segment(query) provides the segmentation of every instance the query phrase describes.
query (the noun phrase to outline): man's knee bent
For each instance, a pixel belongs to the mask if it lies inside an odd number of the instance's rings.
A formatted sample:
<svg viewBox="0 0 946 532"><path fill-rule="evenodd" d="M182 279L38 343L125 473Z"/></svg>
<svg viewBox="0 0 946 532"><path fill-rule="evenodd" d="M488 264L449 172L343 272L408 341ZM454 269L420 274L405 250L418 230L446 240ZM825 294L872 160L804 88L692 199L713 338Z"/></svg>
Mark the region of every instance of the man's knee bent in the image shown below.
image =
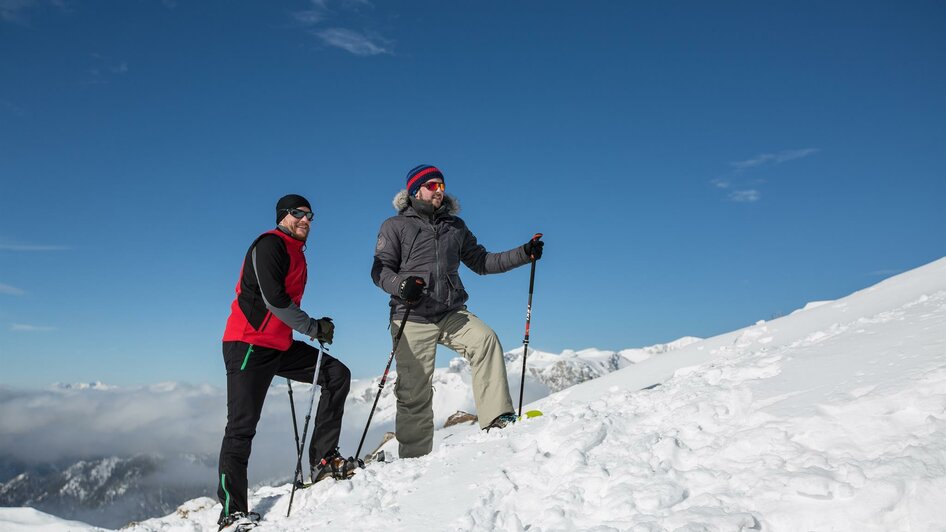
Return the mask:
<svg viewBox="0 0 946 532"><path fill-rule="evenodd" d="M330 389L343 392L347 395L350 388L351 380L351 371L347 366L340 362L327 374L327 385Z"/></svg>

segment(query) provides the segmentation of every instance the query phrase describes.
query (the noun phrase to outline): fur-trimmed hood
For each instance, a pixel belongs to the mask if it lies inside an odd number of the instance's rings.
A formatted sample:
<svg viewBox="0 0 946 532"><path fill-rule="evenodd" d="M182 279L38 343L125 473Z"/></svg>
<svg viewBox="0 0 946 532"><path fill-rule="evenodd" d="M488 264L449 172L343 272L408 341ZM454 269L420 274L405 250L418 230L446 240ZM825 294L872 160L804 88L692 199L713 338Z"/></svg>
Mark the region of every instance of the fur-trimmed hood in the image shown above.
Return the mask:
<svg viewBox="0 0 946 532"><path fill-rule="evenodd" d="M393 199L392 204L395 209L398 213L403 212L410 204L406 188L399 191ZM442 205L446 207L446 210L449 215L456 216L461 210L460 204L457 198L451 195L445 193Z"/></svg>

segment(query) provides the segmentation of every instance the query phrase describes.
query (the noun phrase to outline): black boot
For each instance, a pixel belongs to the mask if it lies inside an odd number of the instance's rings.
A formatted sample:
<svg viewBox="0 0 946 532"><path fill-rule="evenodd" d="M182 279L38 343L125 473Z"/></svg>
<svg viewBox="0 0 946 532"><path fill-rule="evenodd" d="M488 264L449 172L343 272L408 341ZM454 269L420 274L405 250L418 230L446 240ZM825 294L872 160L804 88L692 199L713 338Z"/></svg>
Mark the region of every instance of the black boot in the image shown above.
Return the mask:
<svg viewBox="0 0 946 532"><path fill-rule="evenodd" d="M516 423L517 419L516 415L513 413L505 413L496 417L488 426L484 428L487 432L491 429L502 429L509 425Z"/></svg>

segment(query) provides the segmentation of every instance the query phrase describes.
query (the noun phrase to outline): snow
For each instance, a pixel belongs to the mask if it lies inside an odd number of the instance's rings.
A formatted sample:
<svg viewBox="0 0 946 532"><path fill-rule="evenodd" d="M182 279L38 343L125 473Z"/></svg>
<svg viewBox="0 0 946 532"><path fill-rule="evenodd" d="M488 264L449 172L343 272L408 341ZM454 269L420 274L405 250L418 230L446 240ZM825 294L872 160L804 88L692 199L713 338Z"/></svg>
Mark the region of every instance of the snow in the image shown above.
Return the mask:
<svg viewBox="0 0 946 532"><path fill-rule="evenodd" d="M567 350L560 354L556 354L530 349L527 361L524 402L529 403L579 383L597 378L645 359L670 352L700 340L693 337L685 337L672 342L636 349L626 349L619 352L592 348L579 351ZM451 414L460 411L475 413L470 365L463 357L451 359L447 368L436 368L433 376L434 398L434 425L440 428ZM354 380L346 403L344 423L340 443L342 451L354 452L364 429L364 424L378 391L379 378ZM397 373L392 370L378 403L362 454L372 451L385 433L394 431L396 402L393 391ZM514 394L513 401L517 404L522 372L522 346L505 353L509 388ZM285 418L284 406L285 384L278 382L272 388L264 410L264 421L272 415L282 426ZM298 400L309 401L308 387L293 385ZM276 408L278 412L269 413L269 408Z"/></svg>
<svg viewBox="0 0 946 532"><path fill-rule="evenodd" d="M808 302L803 308L793 311L792 314L806 311L815 308L832 303L834 301L829 300L825 301L816 301Z"/></svg>
<svg viewBox="0 0 946 532"><path fill-rule="evenodd" d="M946 531L946 309L946 258L848 296L782 317L626 364L622 369L544 397L527 406L545 414L500 431L483 432L468 423L437 431L434 451L426 457L370 465L350 481L322 483L296 494L291 517L286 517L290 486L260 488L251 494L251 507L264 515L260 531L339 530L637 530L853 530ZM140 532L212 530L221 506L211 499L194 499L167 517L148 520L129 528ZM20 530L25 518L39 525L46 516L20 513L23 509L0 509L0 530ZM466 386L459 372L456 381L443 386ZM396 441L384 447L396 455Z"/></svg>
<svg viewBox="0 0 946 532"><path fill-rule="evenodd" d="M106 530L79 522L60 519L30 508L0 508L0 530L7 532L96 532Z"/></svg>

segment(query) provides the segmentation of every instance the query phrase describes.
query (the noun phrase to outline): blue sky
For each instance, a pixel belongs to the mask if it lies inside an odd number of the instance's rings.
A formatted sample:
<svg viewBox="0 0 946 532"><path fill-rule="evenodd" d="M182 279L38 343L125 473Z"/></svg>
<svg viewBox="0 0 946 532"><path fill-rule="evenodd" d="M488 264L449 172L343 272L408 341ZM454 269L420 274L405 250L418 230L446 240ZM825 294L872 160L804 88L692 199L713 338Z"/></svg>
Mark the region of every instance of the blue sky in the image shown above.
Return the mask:
<svg viewBox="0 0 946 532"><path fill-rule="evenodd" d="M684 335L710 336L789 312L811 300L835 298L943 256L946 149L946 6L941 2L574 2L261 2L0 0L0 384L22 387L96 380L124 386L170 380L224 384L219 343L243 255L252 238L273 226L275 201L287 192L308 196L317 214L308 249L309 281L303 307L315 316L332 315L338 324L334 351L362 378L381 373L389 351L386 296L368 279L376 233L407 170L423 162L441 167L470 227L490 250L502 251L524 243L536 230L546 233L547 255L538 265L531 346L546 351L586 348L619 349L669 341ZM472 309L497 330L507 350L521 345L529 271L525 268L485 278L463 270Z"/></svg>

